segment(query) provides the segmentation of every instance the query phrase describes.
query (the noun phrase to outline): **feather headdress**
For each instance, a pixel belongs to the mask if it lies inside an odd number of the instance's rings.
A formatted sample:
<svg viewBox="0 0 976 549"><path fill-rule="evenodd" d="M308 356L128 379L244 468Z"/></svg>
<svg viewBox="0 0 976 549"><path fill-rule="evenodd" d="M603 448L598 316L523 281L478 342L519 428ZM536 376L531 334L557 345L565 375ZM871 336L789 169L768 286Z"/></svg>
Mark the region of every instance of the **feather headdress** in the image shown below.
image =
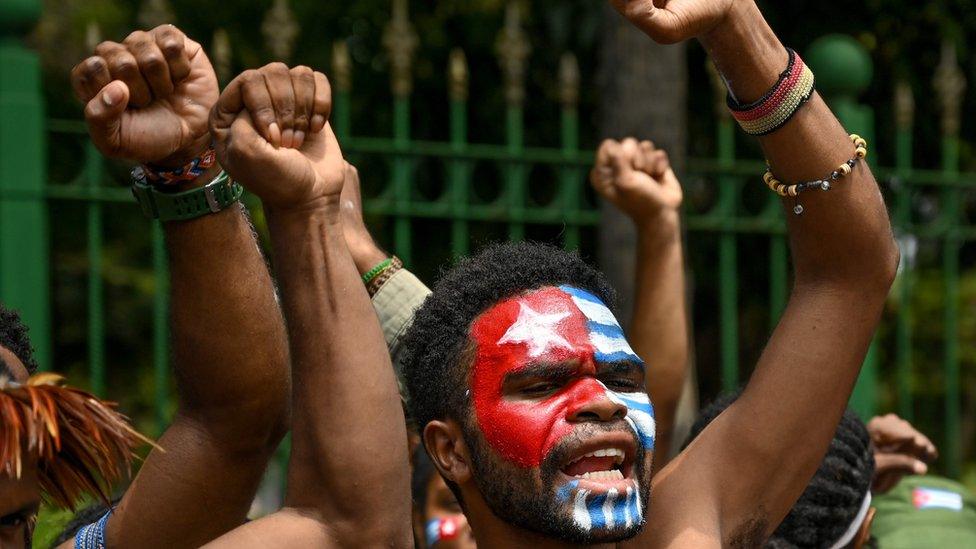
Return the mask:
<svg viewBox="0 0 976 549"><path fill-rule="evenodd" d="M89 493L109 503L111 484L130 474L132 461L136 458L135 448L150 441L132 428L125 417L114 409L114 403L100 401L90 393L64 385L64 379L57 374L43 373L32 376L26 383L17 383L0 375L0 473L17 478L21 476L25 460L36 460L40 486L46 502L71 510L82 494Z"/></svg>

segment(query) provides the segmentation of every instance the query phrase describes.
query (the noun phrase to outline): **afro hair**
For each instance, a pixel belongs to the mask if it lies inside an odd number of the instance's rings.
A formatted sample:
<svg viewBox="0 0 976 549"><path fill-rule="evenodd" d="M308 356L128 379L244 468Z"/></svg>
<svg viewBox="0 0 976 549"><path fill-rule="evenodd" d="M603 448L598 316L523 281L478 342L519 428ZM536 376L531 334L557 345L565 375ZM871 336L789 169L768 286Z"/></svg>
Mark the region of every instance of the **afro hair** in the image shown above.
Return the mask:
<svg viewBox="0 0 976 549"><path fill-rule="evenodd" d="M855 519L870 488L875 466L870 436L865 425L852 410L846 410L842 417L827 452L816 473L789 513L765 544L766 549L783 549L828 547L840 539ZM721 396L701 411L700 416L692 427L686 446L710 423L738 398L741 391Z"/></svg>
<svg viewBox="0 0 976 549"><path fill-rule="evenodd" d="M28 336L28 327L24 324L16 311L7 308L0 304L0 345L8 350L20 359L31 375L35 373L38 367L34 355L34 351Z"/></svg>
<svg viewBox="0 0 976 549"><path fill-rule="evenodd" d="M615 300L614 292L604 276L586 263L574 252L568 252L550 245L530 242L510 242L487 246L476 255L459 260L453 268L443 274L424 303L416 313L413 323L405 335L403 345L403 371L410 399L410 411L420 431L432 420L452 418L463 422L467 421L465 392L468 386L467 377L466 351L469 347L470 324L483 312L498 301L546 286L570 285L591 292L612 308Z"/></svg>

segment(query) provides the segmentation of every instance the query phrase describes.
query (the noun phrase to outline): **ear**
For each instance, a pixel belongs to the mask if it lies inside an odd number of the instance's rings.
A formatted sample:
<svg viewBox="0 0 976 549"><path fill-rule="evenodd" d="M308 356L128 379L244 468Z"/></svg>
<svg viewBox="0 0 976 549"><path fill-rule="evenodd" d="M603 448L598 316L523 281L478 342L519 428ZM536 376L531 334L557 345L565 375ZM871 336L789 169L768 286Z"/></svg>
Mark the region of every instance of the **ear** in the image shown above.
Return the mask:
<svg viewBox="0 0 976 549"><path fill-rule="evenodd" d="M871 507L861 525L857 535L855 538L853 546L856 549L860 549L865 546L870 537L870 533L871 527L876 511L875 507Z"/></svg>
<svg viewBox="0 0 976 549"><path fill-rule="evenodd" d="M470 452L465 442L460 424L453 420L435 420L428 423L424 429L423 436L423 441L432 461L443 477L459 485L464 484L470 480L472 475L470 464Z"/></svg>

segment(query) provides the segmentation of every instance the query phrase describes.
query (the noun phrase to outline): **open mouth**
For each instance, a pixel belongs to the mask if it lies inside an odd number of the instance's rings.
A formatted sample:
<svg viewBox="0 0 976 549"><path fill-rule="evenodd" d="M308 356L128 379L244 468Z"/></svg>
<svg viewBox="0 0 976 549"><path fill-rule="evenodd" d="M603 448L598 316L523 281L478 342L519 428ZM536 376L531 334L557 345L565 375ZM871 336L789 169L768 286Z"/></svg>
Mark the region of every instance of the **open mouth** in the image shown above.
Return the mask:
<svg viewBox="0 0 976 549"><path fill-rule="evenodd" d="M636 446L632 438L628 436L608 436L586 442L570 455L560 471L567 481L575 481L589 490L600 492L614 488L621 490L633 485L635 472Z"/></svg>
<svg viewBox="0 0 976 549"><path fill-rule="evenodd" d="M623 449L617 448L605 448L590 452L575 459L562 468L562 472L568 476L575 478L593 480L623 480L625 476L622 469L625 459L625 453Z"/></svg>

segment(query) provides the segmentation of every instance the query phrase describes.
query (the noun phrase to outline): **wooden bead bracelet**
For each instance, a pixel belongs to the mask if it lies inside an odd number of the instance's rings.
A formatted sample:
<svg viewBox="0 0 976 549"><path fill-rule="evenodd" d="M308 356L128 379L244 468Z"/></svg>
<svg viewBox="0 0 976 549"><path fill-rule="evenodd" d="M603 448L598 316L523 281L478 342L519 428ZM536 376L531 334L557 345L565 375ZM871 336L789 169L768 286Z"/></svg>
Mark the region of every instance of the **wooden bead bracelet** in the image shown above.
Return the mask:
<svg viewBox="0 0 976 549"><path fill-rule="evenodd" d="M835 182L842 178L851 174L856 164L867 156L867 142L857 134L851 134L850 138L855 146L855 155L823 179L816 180L787 185L776 179L768 165L763 180L770 189L783 197L792 197L797 198L801 192L811 189L818 189L822 191L829 191ZM801 215L805 208L797 202L792 210L795 215Z"/></svg>

